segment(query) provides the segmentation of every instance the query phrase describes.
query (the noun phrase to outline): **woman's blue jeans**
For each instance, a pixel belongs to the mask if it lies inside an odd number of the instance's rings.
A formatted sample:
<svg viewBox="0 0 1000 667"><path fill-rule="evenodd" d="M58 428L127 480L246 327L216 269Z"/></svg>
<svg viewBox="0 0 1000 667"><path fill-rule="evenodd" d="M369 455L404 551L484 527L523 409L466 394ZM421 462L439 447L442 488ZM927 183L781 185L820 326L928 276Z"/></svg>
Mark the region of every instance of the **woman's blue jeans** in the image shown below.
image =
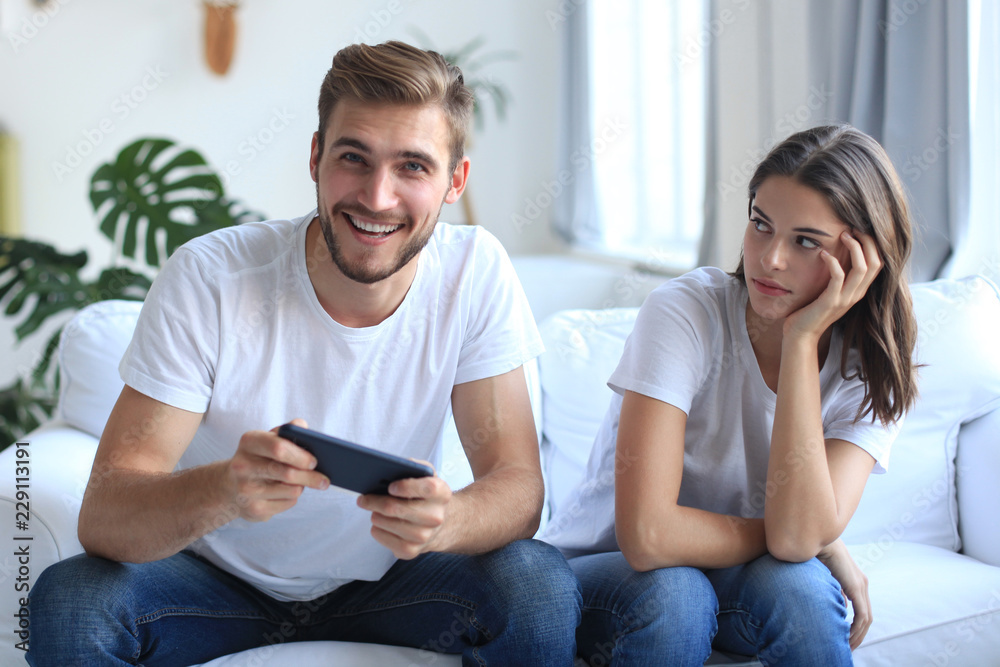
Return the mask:
<svg viewBox="0 0 1000 667"><path fill-rule="evenodd" d="M280 602L187 552L148 564L124 564L80 555L47 568L31 591L29 609L32 622L28 663L37 667L141 665L148 667L197 664L241 650L291 641L332 640L394 644L463 655L463 665L572 665L575 653L574 633L580 618L580 594L577 582L559 551L544 543L527 539L479 556L429 553L410 561L399 561L377 582L355 581L308 602Z"/></svg>
<svg viewBox="0 0 1000 667"><path fill-rule="evenodd" d="M714 648L733 654L756 657L763 665L830 667L853 664L849 644L849 625L846 619L846 604L839 585L822 563L815 559L801 563L787 563L766 555L741 566L706 570L680 566L640 573L633 570L619 551L572 558L569 563L581 584L583 595L583 618L577 632L578 653L593 666L702 666Z"/></svg>

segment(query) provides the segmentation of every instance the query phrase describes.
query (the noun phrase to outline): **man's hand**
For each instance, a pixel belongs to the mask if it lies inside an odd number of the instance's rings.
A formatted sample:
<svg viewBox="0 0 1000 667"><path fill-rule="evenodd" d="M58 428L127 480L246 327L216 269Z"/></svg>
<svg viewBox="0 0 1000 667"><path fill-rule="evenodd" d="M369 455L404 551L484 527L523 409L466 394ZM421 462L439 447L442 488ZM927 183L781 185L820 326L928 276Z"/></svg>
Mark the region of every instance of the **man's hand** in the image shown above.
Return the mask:
<svg viewBox="0 0 1000 667"><path fill-rule="evenodd" d="M870 599L868 593L868 579L851 557L845 545L838 539L820 551L817 558L827 566L836 580L840 583L844 597L852 603L854 611L849 640L851 649L855 649L861 644L871 625L873 619Z"/></svg>
<svg viewBox="0 0 1000 667"><path fill-rule="evenodd" d="M321 490L329 487L329 480L319 472L314 471L316 460L312 454L292 443L278 437L276 428L269 431L253 431L245 433L241 438L236 453L227 463L228 495L238 505L240 517L250 521L266 521L276 514L287 510L294 506L306 486ZM306 423L298 418L293 423L305 427Z"/></svg>
<svg viewBox="0 0 1000 667"><path fill-rule="evenodd" d="M452 491L446 482L438 477L428 477L398 480L389 485L389 495L368 494L360 496L357 501L358 507L372 512L371 520L372 524L371 535L380 543L390 549L397 558L409 561L422 553L445 550L441 540L448 513L448 507L452 497Z"/></svg>

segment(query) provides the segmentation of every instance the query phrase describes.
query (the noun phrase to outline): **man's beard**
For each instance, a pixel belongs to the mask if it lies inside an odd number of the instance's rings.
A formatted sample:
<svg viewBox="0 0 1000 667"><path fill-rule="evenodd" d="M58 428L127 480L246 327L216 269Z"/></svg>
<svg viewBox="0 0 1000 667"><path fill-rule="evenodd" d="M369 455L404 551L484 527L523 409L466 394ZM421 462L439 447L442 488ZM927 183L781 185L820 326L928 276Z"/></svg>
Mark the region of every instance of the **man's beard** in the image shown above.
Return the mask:
<svg viewBox="0 0 1000 667"><path fill-rule="evenodd" d="M320 203L318 213L321 230L332 260L339 270L349 279L364 284L373 284L391 277L414 259L427 244L433 234L441 208L421 235L412 238L399 250L393 263L383 268L368 266L367 260L375 257L379 248L363 248L361 261L354 264L349 263L344 254L340 245L333 232L333 219ZM351 207L359 216L385 224L392 224L397 221L385 220L384 216L364 210L356 205ZM345 206L338 205L333 208L332 216L340 216L345 213L351 214ZM412 218L408 217L402 221L405 226L413 226ZM345 220L346 224L352 224Z"/></svg>

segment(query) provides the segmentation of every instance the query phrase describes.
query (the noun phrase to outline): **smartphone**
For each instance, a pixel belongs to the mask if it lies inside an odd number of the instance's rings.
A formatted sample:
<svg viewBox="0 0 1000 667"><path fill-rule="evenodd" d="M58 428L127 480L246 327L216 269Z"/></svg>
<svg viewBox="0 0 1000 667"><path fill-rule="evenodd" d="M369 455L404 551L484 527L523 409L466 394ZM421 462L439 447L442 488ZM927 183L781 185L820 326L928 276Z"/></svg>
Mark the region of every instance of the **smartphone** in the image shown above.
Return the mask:
<svg viewBox="0 0 1000 667"><path fill-rule="evenodd" d="M284 424L278 428L278 436L288 440L314 454L317 460L317 470L327 476L333 485L362 494L376 494L387 495L389 483L397 480L435 475L430 466L379 451L315 431L290 424Z"/></svg>

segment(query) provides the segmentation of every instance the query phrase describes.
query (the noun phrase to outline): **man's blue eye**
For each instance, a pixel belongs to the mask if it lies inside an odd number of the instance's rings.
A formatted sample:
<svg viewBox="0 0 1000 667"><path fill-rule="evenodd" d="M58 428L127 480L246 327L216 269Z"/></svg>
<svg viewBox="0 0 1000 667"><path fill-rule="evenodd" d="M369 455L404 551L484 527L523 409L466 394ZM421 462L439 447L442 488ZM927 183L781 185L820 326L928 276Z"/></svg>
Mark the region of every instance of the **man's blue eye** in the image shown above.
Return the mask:
<svg viewBox="0 0 1000 667"><path fill-rule="evenodd" d="M414 162L407 162L405 168L409 171L419 171L423 169L423 167L421 164Z"/></svg>

